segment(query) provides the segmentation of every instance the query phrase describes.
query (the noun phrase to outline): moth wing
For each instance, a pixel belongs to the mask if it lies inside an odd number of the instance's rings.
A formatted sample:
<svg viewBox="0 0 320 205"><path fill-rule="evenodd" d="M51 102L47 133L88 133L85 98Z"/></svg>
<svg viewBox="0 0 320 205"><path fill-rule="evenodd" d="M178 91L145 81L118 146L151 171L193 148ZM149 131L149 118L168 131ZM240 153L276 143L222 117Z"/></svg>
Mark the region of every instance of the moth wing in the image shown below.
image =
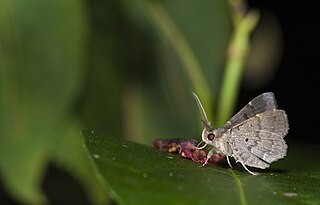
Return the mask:
<svg viewBox="0 0 320 205"><path fill-rule="evenodd" d="M229 129L242 122L256 115L256 114L270 110L277 109L277 103L274 95L272 92L268 92L260 95L255 98L251 101L236 114L223 126L227 129Z"/></svg>
<svg viewBox="0 0 320 205"><path fill-rule="evenodd" d="M268 167L270 163L282 158L286 155L287 150L287 146L283 138L288 132L289 127L287 117L285 111L276 109L263 112L256 115L229 130L228 129L229 139L229 144L233 152L233 156L235 160L240 161L246 165L263 169Z"/></svg>

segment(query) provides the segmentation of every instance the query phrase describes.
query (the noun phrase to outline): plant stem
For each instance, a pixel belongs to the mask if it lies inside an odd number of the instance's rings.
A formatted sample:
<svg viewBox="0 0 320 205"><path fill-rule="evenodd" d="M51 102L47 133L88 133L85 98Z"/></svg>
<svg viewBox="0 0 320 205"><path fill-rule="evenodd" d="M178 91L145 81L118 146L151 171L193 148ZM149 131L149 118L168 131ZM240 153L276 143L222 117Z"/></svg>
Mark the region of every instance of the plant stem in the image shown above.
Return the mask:
<svg viewBox="0 0 320 205"><path fill-rule="evenodd" d="M251 33L255 27L259 18L259 14L257 10L252 10L247 13L244 12L243 8L244 6L241 1L237 0L229 0L232 10L232 14L234 26L234 32L232 36L231 40L229 44L228 54L225 73L223 78L222 85L220 90L220 94L218 106L218 125L223 125L231 116L235 107L236 100L238 95L243 68L246 60L246 55L249 49L249 38Z"/></svg>

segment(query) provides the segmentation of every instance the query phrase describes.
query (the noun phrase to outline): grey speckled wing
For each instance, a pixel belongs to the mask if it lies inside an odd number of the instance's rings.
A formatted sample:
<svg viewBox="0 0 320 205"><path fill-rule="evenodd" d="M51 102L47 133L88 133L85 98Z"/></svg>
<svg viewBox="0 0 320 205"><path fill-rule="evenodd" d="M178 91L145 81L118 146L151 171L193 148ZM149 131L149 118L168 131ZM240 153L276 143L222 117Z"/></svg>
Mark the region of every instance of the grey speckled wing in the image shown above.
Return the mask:
<svg viewBox="0 0 320 205"><path fill-rule="evenodd" d="M260 95L255 98L251 101L227 122L225 123L224 128L227 130L248 119L254 116L259 113L269 110L277 109L277 102L276 102L274 94L272 92L268 92Z"/></svg>
<svg viewBox="0 0 320 205"><path fill-rule="evenodd" d="M268 167L270 163L282 158L286 155L287 150L287 146L283 138L287 134L289 127L287 117L284 110L274 109L259 113L229 129L223 136L227 141L233 152L232 157L237 161L249 166L264 169Z"/></svg>

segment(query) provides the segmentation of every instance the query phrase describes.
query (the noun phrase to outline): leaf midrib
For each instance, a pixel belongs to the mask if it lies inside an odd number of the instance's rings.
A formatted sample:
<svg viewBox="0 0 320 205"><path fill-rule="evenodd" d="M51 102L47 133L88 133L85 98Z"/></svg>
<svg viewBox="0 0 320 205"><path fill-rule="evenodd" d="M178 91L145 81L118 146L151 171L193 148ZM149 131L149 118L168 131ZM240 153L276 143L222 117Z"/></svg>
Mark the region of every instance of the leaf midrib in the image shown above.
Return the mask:
<svg viewBox="0 0 320 205"><path fill-rule="evenodd" d="M239 195L240 203L243 205L247 205L246 197L245 196L243 186L240 179L238 177L231 168L230 170L229 168L232 177L234 180L237 187L239 191Z"/></svg>

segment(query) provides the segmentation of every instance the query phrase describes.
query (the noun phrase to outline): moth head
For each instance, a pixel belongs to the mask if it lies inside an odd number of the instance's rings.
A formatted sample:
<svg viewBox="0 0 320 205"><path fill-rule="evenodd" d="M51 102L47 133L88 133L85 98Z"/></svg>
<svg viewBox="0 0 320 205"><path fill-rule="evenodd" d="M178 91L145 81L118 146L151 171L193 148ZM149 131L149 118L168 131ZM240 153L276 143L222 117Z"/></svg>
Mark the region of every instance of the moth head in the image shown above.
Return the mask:
<svg viewBox="0 0 320 205"><path fill-rule="evenodd" d="M211 128L211 123L212 122L208 121L206 114L202 105L199 98L198 97L194 92L193 94L194 96L200 111L202 117L201 121L203 124L205 128L204 129L202 132L202 142L203 142L206 144L199 148L200 149L204 147L208 144L212 144L212 142L215 137L215 135L213 131L213 128Z"/></svg>
<svg viewBox="0 0 320 205"><path fill-rule="evenodd" d="M205 127L202 132L202 141L206 143L207 144L211 144L215 137L215 135L214 130L209 126L211 125L204 122L203 123Z"/></svg>

